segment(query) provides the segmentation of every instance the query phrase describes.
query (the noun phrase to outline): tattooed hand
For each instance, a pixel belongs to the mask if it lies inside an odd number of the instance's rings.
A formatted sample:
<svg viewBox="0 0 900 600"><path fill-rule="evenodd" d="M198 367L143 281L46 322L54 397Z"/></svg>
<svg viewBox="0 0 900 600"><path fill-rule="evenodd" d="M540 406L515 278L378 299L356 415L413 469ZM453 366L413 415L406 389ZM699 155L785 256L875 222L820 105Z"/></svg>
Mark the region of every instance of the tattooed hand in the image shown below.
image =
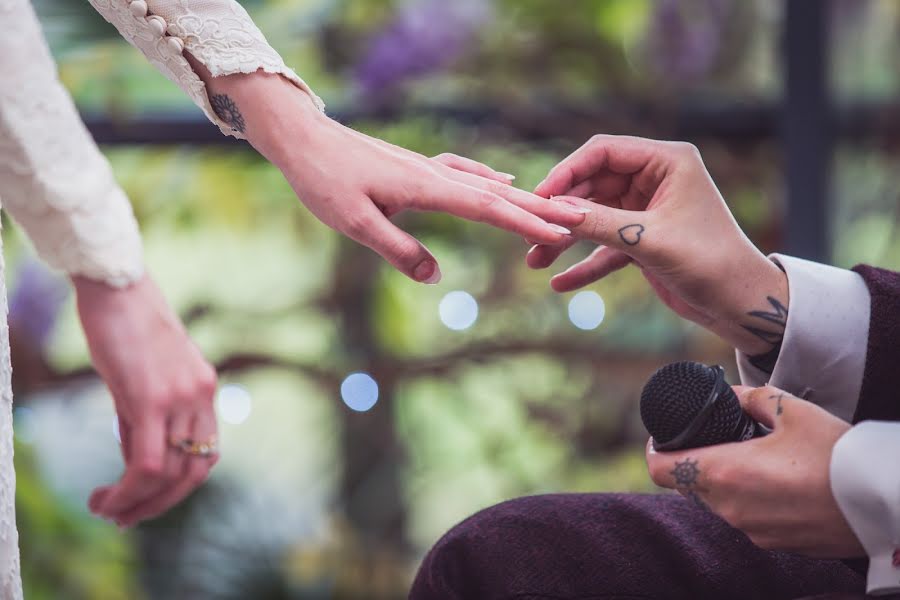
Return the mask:
<svg viewBox="0 0 900 600"><path fill-rule="evenodd" d="M555 290L562 292L582 287L632 263L637 264L659 297L676 313L711 330L750 356L777 354L787 317L788 295L786 276L757 250L740 229L705 168L697 149L689 144L613 136L597 136L554 168L534 193L592 211L581 225L573 229L574 236L555 246L537 244L528 254L528 264L534 268L547 268L579 237L602 244L591 256L551 280Z"/></svg>
<svg viewBox="0 0 900 600"><path fill-rule="evenodd" d="M511 186L513 176L500 173L478 162L450 154L429 158L365 135L329 119L315 107L307 94L279 76L260 73L212 77L205 67L188 55L188 59L206 84L213 109L224 122L245 135L253 146L282 171L301 201L322 222L375 251L403 273L418 282L437 283L442 276L436 260L420 242L391 223L390 218L405 210L440 211L462 218L488 223L539 242L559 243L571 232L566 228L583 222L584 211L559 203L553 203Z"/></svg>
<svg viewBox="0 0 900 600"><path fill-rule="evenodd" d="M813 404L771 387L753 389L735 386L744 410L758 421L774 429L772 435L747 441L672 452L656 452L650 442L647 446L647 461L651 479L660 486L676 489L687 498L703 505L743 532L759 547L795 552L821 558L847 558L866 555L864 550L839 509L832 493L829 472L833 446L851 426Z"/></svg>

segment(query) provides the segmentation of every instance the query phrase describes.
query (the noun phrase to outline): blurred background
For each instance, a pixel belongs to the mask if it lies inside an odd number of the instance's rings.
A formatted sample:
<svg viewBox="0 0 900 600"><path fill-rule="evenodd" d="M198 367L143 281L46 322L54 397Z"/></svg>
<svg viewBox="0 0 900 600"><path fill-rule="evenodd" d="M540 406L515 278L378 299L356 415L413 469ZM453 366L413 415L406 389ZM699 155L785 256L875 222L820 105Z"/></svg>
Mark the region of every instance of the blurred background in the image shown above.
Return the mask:
<svg viewBox="0 0 900 600"><path fill-rule="evenodd" d="M43 268L13 224L3 221L10 279L19 521L26 596L33 599L164 599L402 598L424 552L451 526L479 509L515 496L560 491L655 491L645 472L637 402L642 384L659 365L685 358L725 364L735 379L732 351L714 338L668 313L634 268L618 273L578 294L555 295L548 286L549 273L528 271L521 239L439 215L404 215L402 225L426 242L441 262L445 279L437 286L414 285L367 250L329 231L306 212L279 173L245 144L225 139L177 89L159 74L82 0L35 0L62 75L132 201L144 234L147 264L222 378L218 397L223 457L208 484L167 516L124 533L90 515L84 505L92 487L117 478L121 468L111 403L102 382L93 375L66 282ZM329 114L360 130L429 155L447 151L466 155L518 176L517 185L531 190L554 164L597 132L694 141L743 228L765 252L782 250L848 267L861 261L900 269L900 67L900 4L892 0L280 0L245 0L245 6L275 47L329 104ZM575 247L552 272L583 257L591 248Z"/></svg>

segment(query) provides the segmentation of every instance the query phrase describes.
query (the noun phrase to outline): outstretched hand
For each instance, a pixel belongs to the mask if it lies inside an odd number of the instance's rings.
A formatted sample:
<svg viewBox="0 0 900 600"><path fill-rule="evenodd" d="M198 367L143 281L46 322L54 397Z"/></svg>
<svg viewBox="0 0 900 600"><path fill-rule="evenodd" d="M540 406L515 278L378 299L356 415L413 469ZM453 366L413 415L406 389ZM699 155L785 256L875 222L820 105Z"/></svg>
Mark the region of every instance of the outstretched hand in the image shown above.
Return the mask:
<svg viewBox="0 0 900 600"><path fill-rule="evenodd" d="M582 287L632 263L637 264L658 296L677 314L708 328L751 356L769 352L781 339L787 318L788 296L786 277L777 266L762 255L742 232L709 175L696 148L689 144L628 137L599 135L555 167L535 191L538 195L590 210L583 223L573 228L573 236L560 245L534 245L526 260L532 268L547 268L578 239L588 239L601 245L590 256L552 279L551 285L560 293Z"/></svg>
<svg viewBox="0 0 900 600"><path fill-rule="evenodd" d="M206 479L218 456L192 456L173 446L172 441L189 439L200 442L216 438L217 425L213 405L216 383L215 371L204 359L150 277L146 275L128 288L116 289L102 283L78 277L74 278L79 313L94 365L111 392L117 413L125 470L118 483L96 489L88 500L91 511L122 526L129 526L162 513L178 503Z"/></svg>
<svg viewBox="0 0 900 600"><path fill-rule="evenodd" d="M742 406L750 416L773 430L768 436L747 441L672 452L654 452L651 439L647 446L647 464L652 479L657 485L678 490L683 495L713 511L734 527L741 530L757 545L766 549L790 551L821 558L847 558L864 556L865 552L836 503L830 484L830 465L833 447L851 426L817 406L773 387L749 388L734 386Z"/></svg>
<svg viewBox="0 0 900 600"><path fill-rule="evenodd" d="M212 77L203 64L186 55L195 70L205 82L213 107L227 104L228 110L217 114L244 135L257 150L281 170L303 204L323 223L377 252L397 269L418 282L437 283L442 275L436 260L420 241L395 226L389 219L404 210L437 211L502 228L538 243L556 244L564 241L571 227L582 223L585 215L565 204L551 202L511 186L512 177L471 160L447 154L432 159L350 129L320 113L308 95L280 76L261 73Z"/></svg>

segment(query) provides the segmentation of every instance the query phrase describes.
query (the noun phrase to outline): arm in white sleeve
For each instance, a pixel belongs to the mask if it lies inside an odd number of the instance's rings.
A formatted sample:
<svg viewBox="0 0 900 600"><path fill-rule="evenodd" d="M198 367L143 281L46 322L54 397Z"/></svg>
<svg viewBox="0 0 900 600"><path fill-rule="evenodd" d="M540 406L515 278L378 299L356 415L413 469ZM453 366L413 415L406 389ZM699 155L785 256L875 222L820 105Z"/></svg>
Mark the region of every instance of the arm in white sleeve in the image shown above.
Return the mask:
<svg viewBox="0 0 900 600"><path fill-rule="evenodd" d="M789 292L788 316L780 353L772 373L768 374L753 366L745 355L739 352L737 358L742 384L756 387L768 384L813 402L848 422L852 420L861 388L866 356L871 302L868 288L860 275L855 272L778 254L769 257L782 266L788 278Z"/></svg>
<svg viewBox="0 0 900 600"><path fill-rule="evenodd" d="M205 85L182 54L187 51L210 71L213 77L262 71L283 76L309 95L321 110L325 106L304 81L285 65L279 54L271 47L242 6L233 0L89 0L93 7L114 26L127 41L140 50L155 67L185 91L213 123L219 126L223 133L240 138L245 137L218 117L207 94Z"/></svg>
<svg viewBox="0 0 900 600"><path fill-rule="evenodd" d="M840 438L833 451L830 469L832 491L839 506L868 554L870 562L867 583L867 593L877 595L900 592L900 460L900 422L866 421L855 426Z"/></svg>
<svg viewBox="0 0 900 600"><path fill-rule="evenodd" d="M864 373L870 322L871 298L865 282L857 273L786 256L772 255L772 259L779 263L787 274L790 294L789 312L780 353L771 376L753 366L745 355L738 353L738 364L743 384L754 386L769 384L816 403L846 421L851 421L857 405ZM838 505L869 556L868 593L877 595L900 592L900 461L900 423L867 421L852 427L838 442L833 450L830 468L831 488Z"/></svg>
<svg viewBox="0 0 900 600"><path fill-rule="evenodd" d="M70 97L59 81L55 66L30 3L26 0L8 0L0 3L0 19L5 27L0 42L0 193L4 207L26 232L42 257L52 266L73 275L81 275L117 286L126 285L140 278L143 270L141 241L128 199L115 181L109 165L86 130Z"/></svg>

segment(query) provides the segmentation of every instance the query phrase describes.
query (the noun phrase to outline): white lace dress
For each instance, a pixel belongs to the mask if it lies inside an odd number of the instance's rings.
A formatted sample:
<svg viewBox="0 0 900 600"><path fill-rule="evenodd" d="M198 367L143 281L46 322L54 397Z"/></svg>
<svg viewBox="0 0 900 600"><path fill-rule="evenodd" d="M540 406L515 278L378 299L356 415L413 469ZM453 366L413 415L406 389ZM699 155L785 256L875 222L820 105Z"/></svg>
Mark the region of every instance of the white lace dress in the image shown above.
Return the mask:
<svg viewBox="0 0 900 600"><path fill-rule="evenodd" d="M54 268L124 287L140 278L143 269L141 244L137 226L126 196L116 182L109 166L81 122L70 97L58 80L55 65L28 0L0 0L0 23L4 24L0 41L0 202L28 235L42 257ZM186 49L216 76L263 71L280 74L311 95L321 108L323 104L294 72L286 67L241 6L232 0L90 0L91 4L172 81L179 85L225 134L240 136L214 114L203 84L182 54ZM0 413L0 598L6 600L22 598L14 504L15 478L13 463L11 368L9 355L6 295L0 254Z"/></svg>

